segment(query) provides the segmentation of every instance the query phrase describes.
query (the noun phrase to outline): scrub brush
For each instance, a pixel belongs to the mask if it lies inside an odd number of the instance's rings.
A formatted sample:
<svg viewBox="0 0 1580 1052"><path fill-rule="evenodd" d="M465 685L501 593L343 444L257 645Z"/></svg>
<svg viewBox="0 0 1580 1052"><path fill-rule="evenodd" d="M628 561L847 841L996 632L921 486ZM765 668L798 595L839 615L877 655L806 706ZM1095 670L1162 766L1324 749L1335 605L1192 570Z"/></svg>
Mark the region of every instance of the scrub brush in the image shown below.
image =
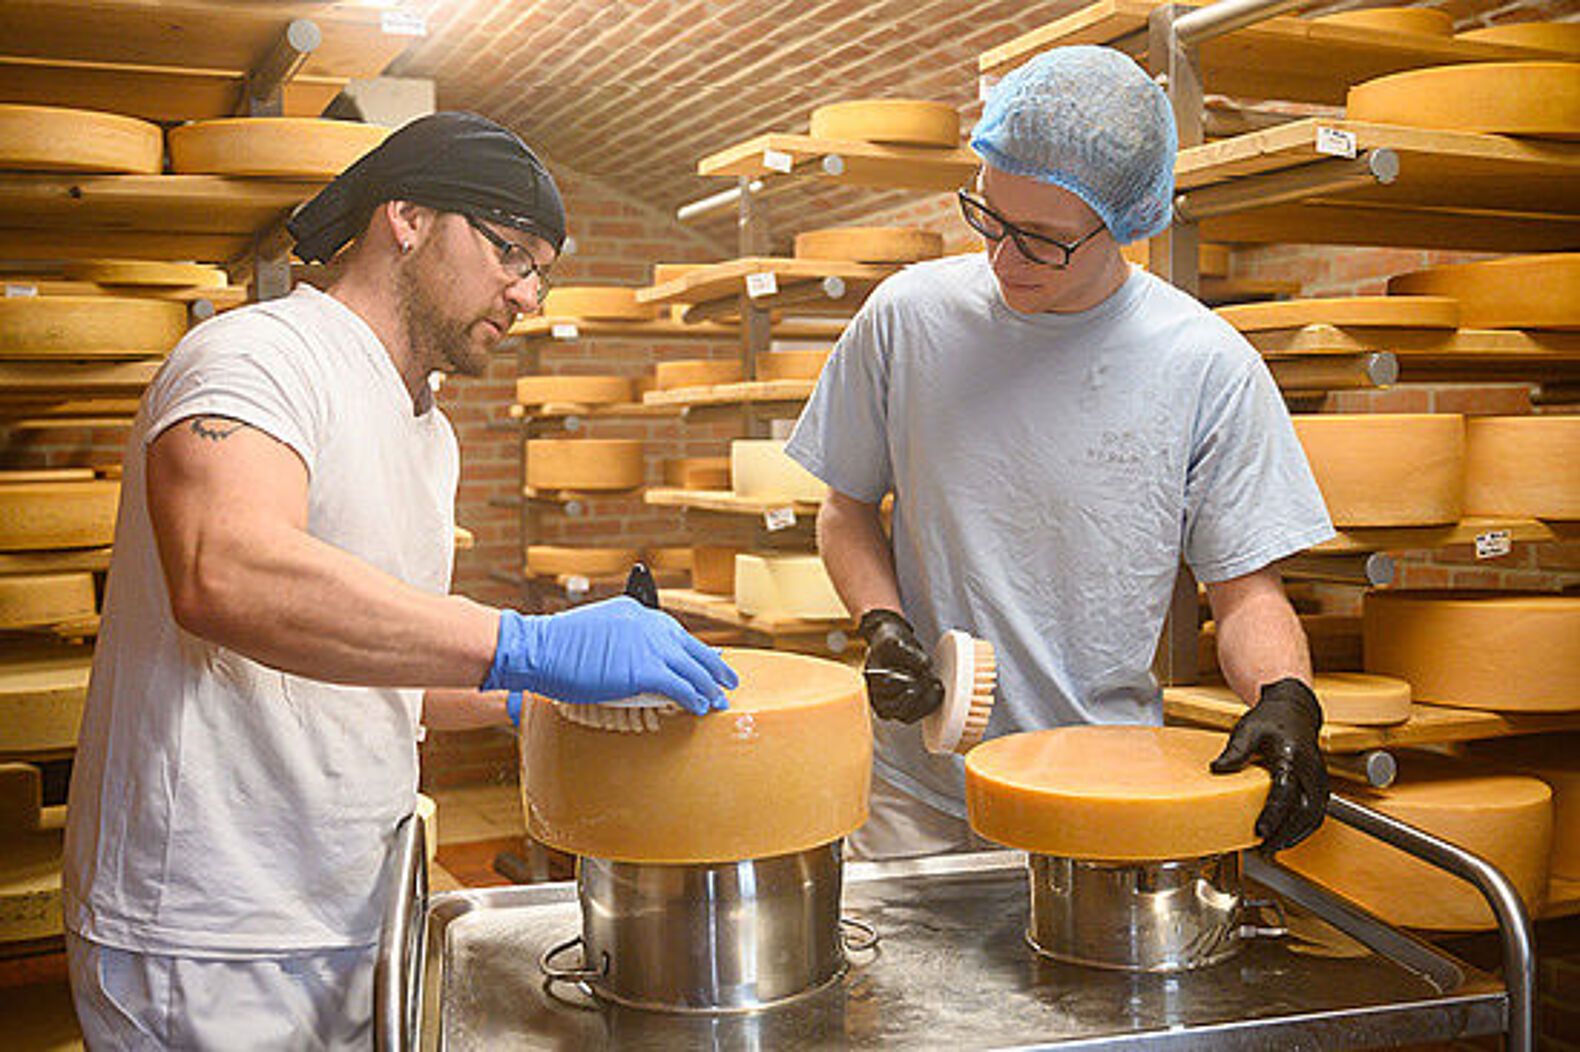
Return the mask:
<svg viewBox="0 0 1580 1052"><path fill-rule="evenodd" d="M596 704L574 704L550 701L558 714L571 722L596 729L625 733L658 731L661 719L684 711L681 706L664 695L645 693L627 698ZM659 609L657 587L651 573L643 563L633 565L626 583L625 594L653 609Z"/></svg>
<svg viewBox="0 0 1580 1052"><path fill-rule="evenodd" d="M942 636L934 650L934 665L945 689L943 703L922 721L924 741L929 752L936 754L965 753L982 740L993 708L997 674L996 658L992 644L959 630L950 630Z"/></svg>

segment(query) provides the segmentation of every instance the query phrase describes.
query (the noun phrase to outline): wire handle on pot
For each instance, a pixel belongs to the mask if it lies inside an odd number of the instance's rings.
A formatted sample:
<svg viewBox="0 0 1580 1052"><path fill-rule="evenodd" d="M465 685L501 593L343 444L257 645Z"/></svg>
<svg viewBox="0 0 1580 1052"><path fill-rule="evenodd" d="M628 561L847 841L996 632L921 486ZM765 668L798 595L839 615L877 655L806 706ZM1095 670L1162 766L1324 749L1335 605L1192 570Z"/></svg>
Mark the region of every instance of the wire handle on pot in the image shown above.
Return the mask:
<svg viewBox="0 0 1580 1052"><path fill-rule="evenodd" d="M608 959L606 954L598 968L584 966L577 968L563 968L554 964L554 958L574 948L584 946L582 937L578 935L556 945L543 952L539 958L538 965L545 978L544 982L545 992L554 1000L573 1008L591 1009L596 1007L596 995L590 985L591 981L605 978L608 970ZM552 989L556 983L572 983L580 993L591 999L593 1003L580 1003L560 996Z"/></svg>
<svg viewBox="0 0 1580 1052"><path fill-rule="evenodd" d="M850 917L841 916L839 920L841 931L841 940L846 953L859 953L875 949L882 938L874 926ZM852 935L853 930L856 934Z"/></svg>
<svg viewBox="0 0 1580 1052"><path fill-rule="evenodd" d="M1239 917L1243 922L1236 928L1236 937L1240 939L1265 938L1282 938L1290 935L1283 904L1277 900L1256 900L1246 899L1240 904ZM1262 911L1270 913L1273 920L1269 924Z"/></svg>

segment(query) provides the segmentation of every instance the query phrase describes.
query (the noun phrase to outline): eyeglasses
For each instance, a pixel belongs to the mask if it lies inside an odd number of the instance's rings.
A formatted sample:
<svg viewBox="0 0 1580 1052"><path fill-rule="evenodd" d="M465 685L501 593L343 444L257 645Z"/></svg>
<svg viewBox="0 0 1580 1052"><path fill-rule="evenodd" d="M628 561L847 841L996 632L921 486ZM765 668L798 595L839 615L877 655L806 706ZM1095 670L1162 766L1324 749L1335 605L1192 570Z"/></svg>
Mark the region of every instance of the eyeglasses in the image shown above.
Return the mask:
<svg viewBox="0 0 1580 1052"><path fill-rule="evenodd" d="M524 247L503 237L470 214L462 213L468 223L490 243L499 253L498 259L502 267L516 280L525 280L535 275L538 283L538 292L540 297L548 292L551 283L546 267L539 264Z"/></svg>
<svg viewBox="0 0 1580 1052"><path fill-rule="evenodd" d="M1071 244L1028 231L1006 220L991 209L985 201L961 189L957 195L963 217L970 226L990 242L999 243L1008 235L1022 256L1034 263L1060 269L1068 267L1074 252L1104 229L1102 222L1094 229Z"/></svg>

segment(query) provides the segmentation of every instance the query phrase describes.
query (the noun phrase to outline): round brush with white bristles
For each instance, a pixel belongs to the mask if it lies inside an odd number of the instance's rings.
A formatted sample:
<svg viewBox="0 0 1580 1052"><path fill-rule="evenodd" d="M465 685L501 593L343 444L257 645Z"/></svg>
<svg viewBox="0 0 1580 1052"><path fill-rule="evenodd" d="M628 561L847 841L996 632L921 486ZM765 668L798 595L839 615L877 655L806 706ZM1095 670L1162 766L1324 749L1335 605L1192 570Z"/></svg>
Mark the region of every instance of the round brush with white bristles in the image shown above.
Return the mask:
<svg viewBox="0 0 1580 1052"><path fill-rule="evenodd" d="M959 630L950 630L941 637L933 653L935 669L943 684L944 696L942 704L922 721L924 743L929 752L937 754L965 753L982 740L992 711L997 678L996 656L992 644Z"/></svg>
<svg viewBox="0 0 1580 1052"><path fill-rule="evenodd" d="M623 733L657 731L662 718L685 711L680 705L664 695L645 693L626 698L594 704L574 704L550 700L556 712L569 721L592 728ZM633 567L626 582L625 594L652 609L659 608L656 582L645 564L638 562Z"/></svg>

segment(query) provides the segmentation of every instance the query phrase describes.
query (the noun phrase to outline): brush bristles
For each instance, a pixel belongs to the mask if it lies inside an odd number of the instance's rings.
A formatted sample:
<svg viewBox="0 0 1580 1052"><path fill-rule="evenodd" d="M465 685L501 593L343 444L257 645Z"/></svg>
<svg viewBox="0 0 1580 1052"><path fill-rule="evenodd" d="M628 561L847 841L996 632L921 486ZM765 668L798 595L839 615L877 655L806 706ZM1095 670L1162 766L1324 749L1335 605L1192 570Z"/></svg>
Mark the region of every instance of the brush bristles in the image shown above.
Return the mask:
<svg viewBox="0 0 1580 1052"><path fill-rule="evenodd" d="M660 728L661 717L681 711L674 703L658 706L626 706L582 705L552 702L555 709L562 717L574 723L594 729L623 733L638 733L656 731Z"/></svg>
<svg viewBox="0 0 1580 1052"><path fill-rule="evenodd" d="M996 656L992 643L982 640L973 640L973 685L970 708L965 719L960 740L953 751L963 754L980 742L985 733L992 710L997 679Z"/></svg>

